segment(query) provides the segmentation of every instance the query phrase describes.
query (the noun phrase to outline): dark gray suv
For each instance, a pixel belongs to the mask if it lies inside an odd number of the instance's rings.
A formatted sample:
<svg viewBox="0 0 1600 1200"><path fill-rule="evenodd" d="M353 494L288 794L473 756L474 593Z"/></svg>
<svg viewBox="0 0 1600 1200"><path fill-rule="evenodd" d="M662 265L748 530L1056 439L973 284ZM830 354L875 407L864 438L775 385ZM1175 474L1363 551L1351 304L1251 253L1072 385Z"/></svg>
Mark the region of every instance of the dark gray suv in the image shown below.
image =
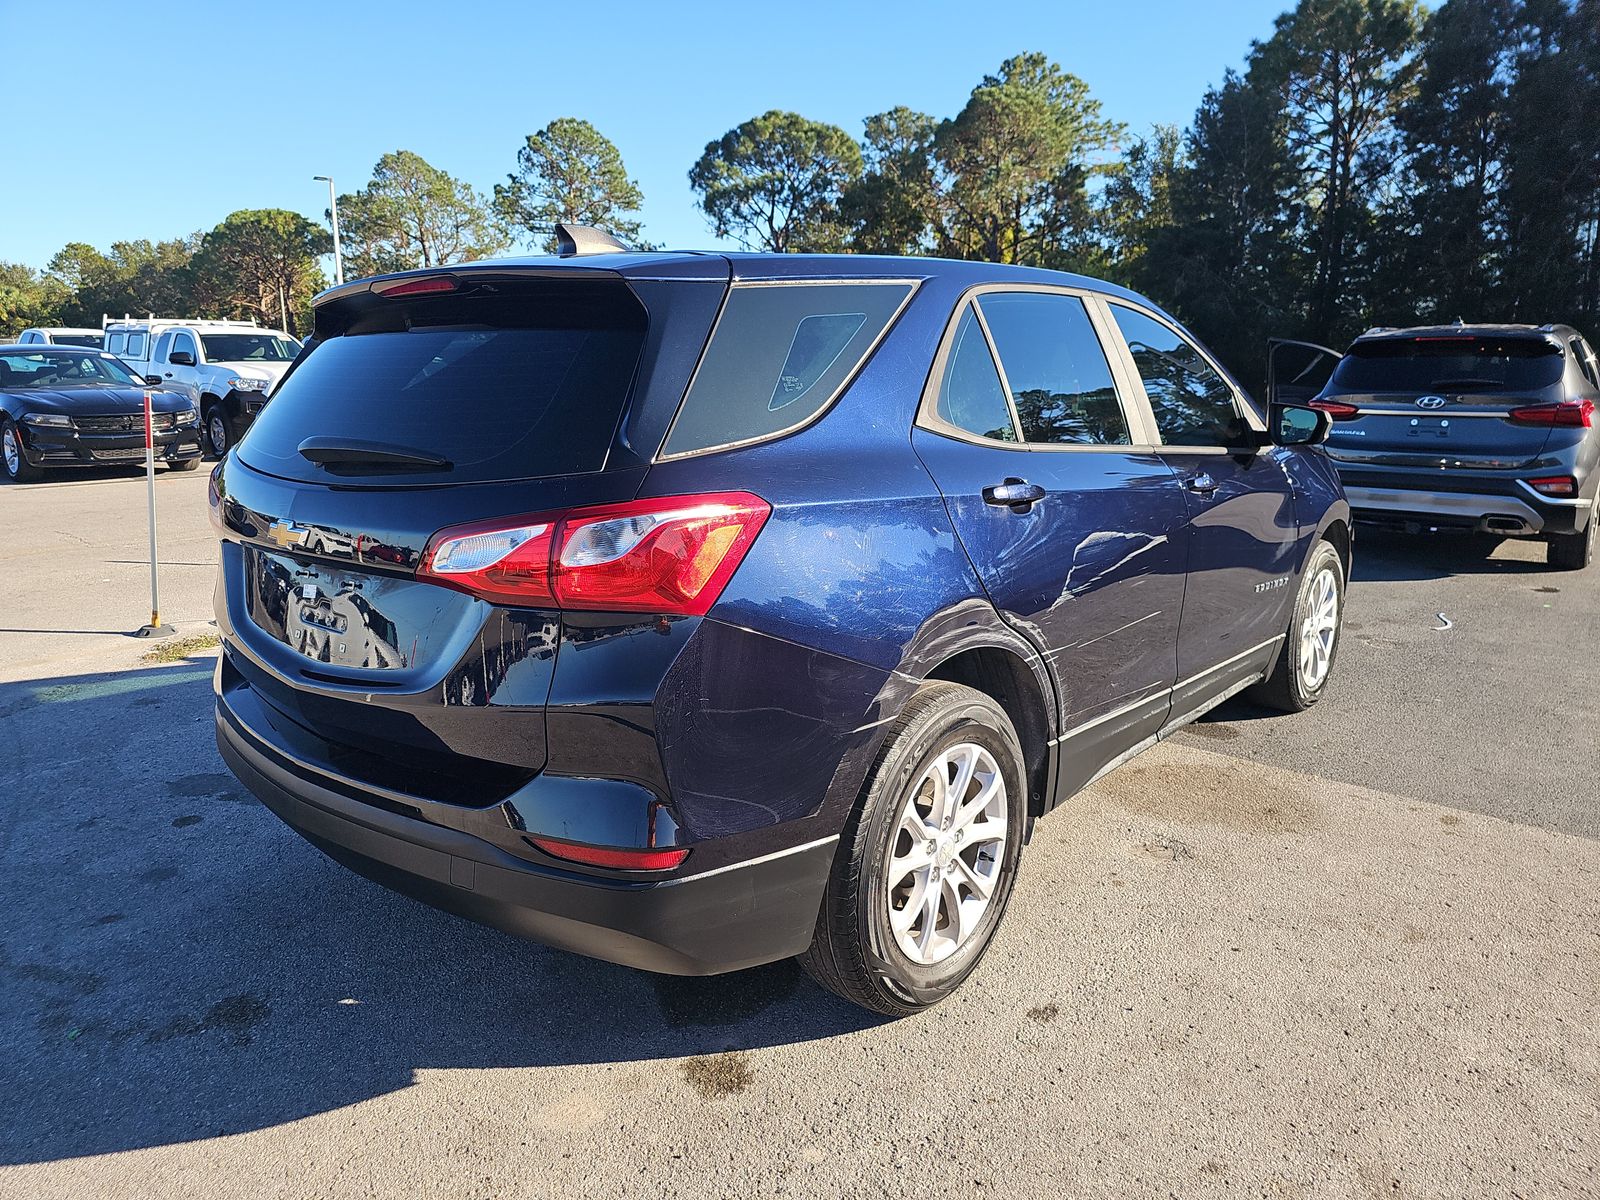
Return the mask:
<svg viewBox="0 0 1600 1200"><path fill-rule="evenodd" d="M1600 362L1583 336L1566 325L1458 325L1372 330L1358 338L1340 359L1330 379L1312 403L1333 418L1328 448L1357 519L1416 530L1463 529L1497 537L1541 538L1547 542L1549 565L1567 570L1585 567L1595 555L1600 448L1595 409L1600 400Z"/></svg>

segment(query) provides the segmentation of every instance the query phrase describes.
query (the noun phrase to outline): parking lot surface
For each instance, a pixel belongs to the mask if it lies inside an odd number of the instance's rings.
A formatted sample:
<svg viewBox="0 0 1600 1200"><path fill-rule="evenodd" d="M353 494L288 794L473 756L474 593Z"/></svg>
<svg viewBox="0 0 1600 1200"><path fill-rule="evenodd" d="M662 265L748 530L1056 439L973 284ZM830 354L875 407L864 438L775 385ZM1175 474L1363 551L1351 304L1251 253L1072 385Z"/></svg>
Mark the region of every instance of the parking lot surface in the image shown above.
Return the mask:
<svg viewBox="0 0 1600 1200"><path fill-rule="evenodd" d="M1507 543L1485 559L1465 543L1362 536L1333 692L1311 714L1272 717L1238 701L1118 770L1038 826L1006 925L980 971L951 1002L918 1019L884 1023L823 994L787 963L715 980L657 978L537 947L432 911L337 868L279 824L224 770L211 740L210 651L166 664L139 661L150 646L125 635L147 618L143 479L133 474L0 489L0 1196L984 1195L1556 1196L1600 1193L1600 812L1594 667L1600 652L1600 572L1546 572L1542 547ZM161 477L164 614L186 634L206 631L214 557L201 475Z"/></svg>

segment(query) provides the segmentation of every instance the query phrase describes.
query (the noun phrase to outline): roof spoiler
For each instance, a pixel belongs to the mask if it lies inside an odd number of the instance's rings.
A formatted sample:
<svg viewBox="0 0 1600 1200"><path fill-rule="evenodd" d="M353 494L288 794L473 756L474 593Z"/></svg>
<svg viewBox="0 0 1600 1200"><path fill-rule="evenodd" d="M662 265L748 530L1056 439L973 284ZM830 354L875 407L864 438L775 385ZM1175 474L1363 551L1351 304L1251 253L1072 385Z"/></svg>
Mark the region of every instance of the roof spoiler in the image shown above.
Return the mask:
<svg viewBox="0 0 1600 1200"><path fill-rule="evenodd" d="M589 255L628 252L631 248L607 232L591 226L558 221L555 226L558 256L563 258Z"/></svg>

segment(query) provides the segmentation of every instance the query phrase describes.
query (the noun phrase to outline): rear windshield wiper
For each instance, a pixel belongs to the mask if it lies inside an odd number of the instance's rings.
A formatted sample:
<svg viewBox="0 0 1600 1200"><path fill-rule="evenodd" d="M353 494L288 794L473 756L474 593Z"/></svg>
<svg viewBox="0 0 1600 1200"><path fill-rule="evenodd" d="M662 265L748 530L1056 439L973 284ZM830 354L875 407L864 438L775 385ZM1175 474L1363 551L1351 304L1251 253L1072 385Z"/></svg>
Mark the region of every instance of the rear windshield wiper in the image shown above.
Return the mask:
<svg viewBox="0 0 1600 1200"><path fill-rule="evenodd" d="M412 469L446 471L452 468L452 462L437 455L389 444L321 436L304 439L298 446L298 453L309 461L333 471L370 469L383 470L403 470Z"/></svg>

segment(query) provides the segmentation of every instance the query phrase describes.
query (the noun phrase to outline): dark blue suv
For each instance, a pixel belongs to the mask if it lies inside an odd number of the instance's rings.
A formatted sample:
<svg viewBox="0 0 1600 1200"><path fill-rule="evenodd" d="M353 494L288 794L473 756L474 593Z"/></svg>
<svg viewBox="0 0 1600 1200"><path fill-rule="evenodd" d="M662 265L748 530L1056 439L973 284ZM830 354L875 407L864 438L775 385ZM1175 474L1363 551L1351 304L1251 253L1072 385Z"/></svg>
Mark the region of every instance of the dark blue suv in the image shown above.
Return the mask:
<svg viewBox="0 0 1600 1200"><path fill-rule="evenodd" d="M482 263L362 280L318 297L315 341L212 480L211 509L223 541L217 611L225 645L216 677L218 742L230 767L283 820L339 862L432 904L555 946L655 971L708 975L798 955L823 985L880 1013L908 1014L944 998L973 969L999 925L1032 822L1100 775L1243 688L1288 711L1322 696L1336 652L1351 545L1348 507L1320 442L1326 413L1274 404L1269 421L1182 327L1139 296L1093 280L1041 270L914 258L577 252L564 257Z"/></svg>

